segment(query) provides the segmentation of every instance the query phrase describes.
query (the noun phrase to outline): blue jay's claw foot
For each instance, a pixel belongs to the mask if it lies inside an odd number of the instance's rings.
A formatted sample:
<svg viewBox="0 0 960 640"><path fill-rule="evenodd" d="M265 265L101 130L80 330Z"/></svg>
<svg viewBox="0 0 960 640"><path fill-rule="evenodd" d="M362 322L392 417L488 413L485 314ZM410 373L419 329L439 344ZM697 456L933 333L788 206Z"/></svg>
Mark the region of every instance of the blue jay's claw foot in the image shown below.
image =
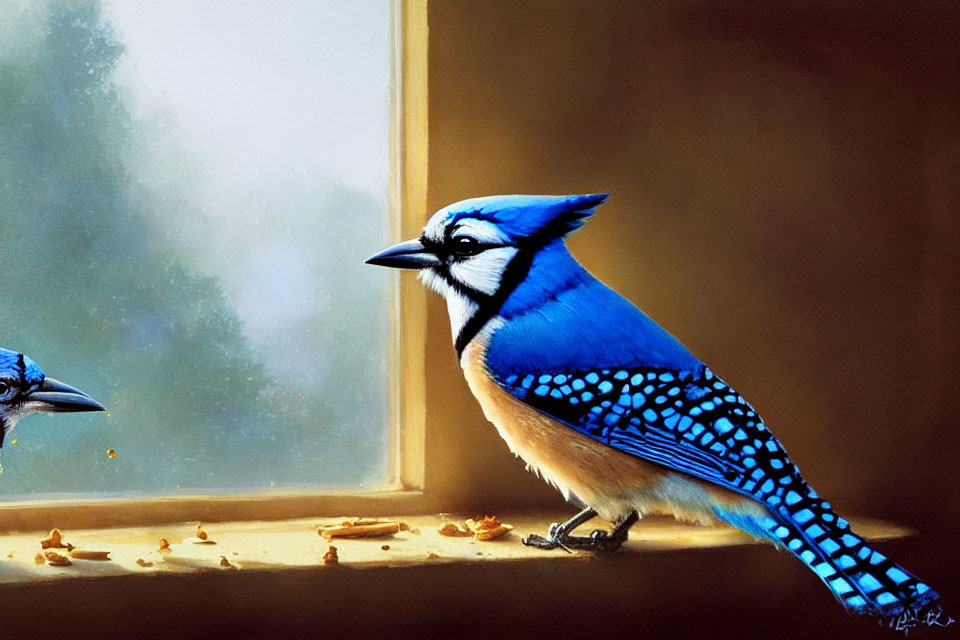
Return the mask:
<svg viewBox="0 0 960 640"><path fill-rule="evenodd" d="M627 539L630 527L640 518L637 513L633 512L617 523L611 531L595 530L588 536L574 536L567 533L597 514L591 509L586 509L570 520L561 524L552 524L549 528L546 536L533 534L521 540L524 545L545 549L561 548L569 552L573 549L598 552L612 552L618 550Z"/></svg>
<svg viewBox="0 0 960 640"><path fill-rule="evenodd" d="M546 537L537 534L533 534L521 539L522 545L536 547L541 549L550 550L557 548L561 548L570 553L570 549L556 537L548 533ZM552 525L550 530L551 532L556 525Z"/></svg>

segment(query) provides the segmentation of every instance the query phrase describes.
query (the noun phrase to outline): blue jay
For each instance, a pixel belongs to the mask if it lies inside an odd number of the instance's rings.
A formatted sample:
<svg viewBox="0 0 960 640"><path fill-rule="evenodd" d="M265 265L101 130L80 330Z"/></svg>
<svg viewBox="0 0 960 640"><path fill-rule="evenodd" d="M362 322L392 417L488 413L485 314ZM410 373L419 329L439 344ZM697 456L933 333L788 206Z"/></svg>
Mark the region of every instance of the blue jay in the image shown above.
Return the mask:
<svg viewBox="0 0 960 640"><path fill-rule="evenodd" d="M874 617L900 630L922 623L944 627L952 621L940 608L936 591L871 547L812 490L751 405L650 317L591 275L569 253L563 238L579 228L608 194L570 196L511 195L470 199L442 208L431 217L420 238L395 245L367 259L370 264L419 270L420 278L446 299L456 352L470 389L511 450L582 510L567 522L552 525L545 536L530 535L523 544L548 549L616 550L626 540L629 528L644 514L666 514L702 524L725 522L791 552L819 577L848 612ZM614 522L613 529L580 536L570 532L597 515Z"/></svg>
<svg viewBox="0 0 960 640"><path fill-rule="evenodd" d="M0 348L0 447L2 447L6 436L15 426L20 419L32 413L43 412L72 412L105 411L104 406L77 389L46 376L39 366L27 356L16 352Z"/></svg>

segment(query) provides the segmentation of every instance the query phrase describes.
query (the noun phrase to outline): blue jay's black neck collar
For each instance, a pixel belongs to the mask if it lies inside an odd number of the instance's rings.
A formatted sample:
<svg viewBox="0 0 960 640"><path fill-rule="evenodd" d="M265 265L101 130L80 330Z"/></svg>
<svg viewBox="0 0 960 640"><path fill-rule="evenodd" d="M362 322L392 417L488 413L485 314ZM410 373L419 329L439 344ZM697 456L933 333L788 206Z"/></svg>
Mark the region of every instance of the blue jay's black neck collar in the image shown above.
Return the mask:
<svg viewBox="0 0 960 640"><path fill-rule="evenodd" d="M537 249L521 249L508 265L502 276L500 286L492 296L487 296L481 300L474 300L477 304L477 310L462 327L455 339L454 345L459 362L465 348L487 323L498 314L507 299L526 277L532 264Z"/></svg>
<svg viewBox="0 0 960 640"><path fill-rule="evenodd" d="M516 244L518 251L504 270L499 287L493 295L480 299L471 298L478 306L476 311L463 326L455 339L454 345L459 362L465 348L490 320L498 314L508 298L527 277L536 255L548 245L555 243L563 244L563 236L569 232L568 225L564 220L557 220Z"/></svg>

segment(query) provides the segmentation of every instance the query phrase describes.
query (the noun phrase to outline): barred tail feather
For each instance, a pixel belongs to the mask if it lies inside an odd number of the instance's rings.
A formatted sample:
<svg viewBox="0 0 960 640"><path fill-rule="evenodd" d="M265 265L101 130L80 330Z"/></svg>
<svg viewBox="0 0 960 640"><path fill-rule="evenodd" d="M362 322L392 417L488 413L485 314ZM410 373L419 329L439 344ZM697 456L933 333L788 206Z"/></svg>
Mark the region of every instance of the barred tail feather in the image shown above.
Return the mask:
<svg viewBox="0 0 960 640"><path fill-rule="evenodd" d="M829 504L820 500L812 493L791 506L781 505L770 507L770 517L759 518L723 513L717 513L731 524L755 536L766 538L791 552L819 577L843 606L853 614L878 618L881 623L902 632L920 624L945 627L954 621L938 605L939 596L933 589L879 552L873 549L860 537L852 532L847 522L832 511Z"/></svg>

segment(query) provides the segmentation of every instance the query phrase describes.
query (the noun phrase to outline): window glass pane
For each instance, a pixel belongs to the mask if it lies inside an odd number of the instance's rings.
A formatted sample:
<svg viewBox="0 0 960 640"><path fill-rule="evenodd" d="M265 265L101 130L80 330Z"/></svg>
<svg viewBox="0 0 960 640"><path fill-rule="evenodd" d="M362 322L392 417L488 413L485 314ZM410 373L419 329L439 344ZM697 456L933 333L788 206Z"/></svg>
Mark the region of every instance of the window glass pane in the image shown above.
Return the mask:
<svg viewBox="0 0 960 640"><path fill-rule="evenodd" d="M363 265L363 259L388 243L389 100L392 40L390 2L312 1L253 2L166 0L6 0L0 7L0 346L29 354L50 376L82 389L109 407L110 414L28 416L5 438L0 499L80 492L144 494L302 487L376 487L385 483L388 418L389 273Z"/></svg>

